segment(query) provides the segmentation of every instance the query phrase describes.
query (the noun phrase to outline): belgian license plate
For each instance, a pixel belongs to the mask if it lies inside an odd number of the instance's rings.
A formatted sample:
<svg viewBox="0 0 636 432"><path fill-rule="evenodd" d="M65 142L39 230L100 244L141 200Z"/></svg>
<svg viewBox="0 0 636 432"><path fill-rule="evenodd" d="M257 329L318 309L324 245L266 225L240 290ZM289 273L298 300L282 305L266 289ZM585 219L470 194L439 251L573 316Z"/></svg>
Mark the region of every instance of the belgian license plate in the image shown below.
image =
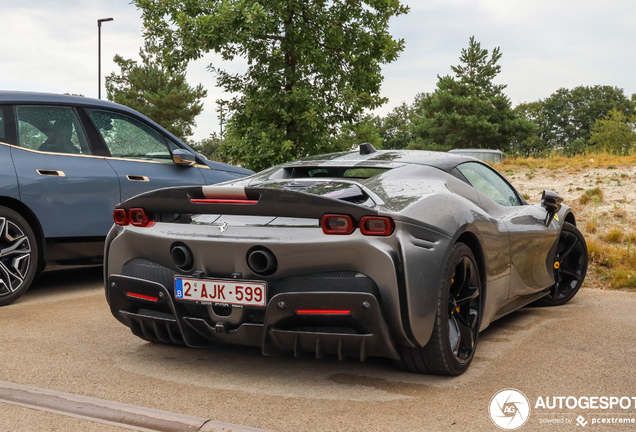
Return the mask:
<svg viewBox="0 0 636 432"><path fill-rule="evenodd" d="M175 277L175 299L205 303L248 306L266 306L266 298L267 284L263 282L230 279L199 279L180 277Z"/></svg>

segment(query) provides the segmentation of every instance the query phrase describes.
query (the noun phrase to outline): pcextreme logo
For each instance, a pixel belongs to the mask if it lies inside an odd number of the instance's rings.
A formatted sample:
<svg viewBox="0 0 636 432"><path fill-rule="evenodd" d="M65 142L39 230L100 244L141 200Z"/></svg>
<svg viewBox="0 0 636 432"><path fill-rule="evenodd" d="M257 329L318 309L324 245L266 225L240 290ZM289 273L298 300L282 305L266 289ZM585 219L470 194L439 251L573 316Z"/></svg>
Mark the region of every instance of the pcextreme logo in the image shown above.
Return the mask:
<svg viewBox="0 0 636 432"><path fill-rule="evenodd" d="M506 430L511 430L518 429L526 423L530 414L530 405L526 396L518 390L512 389L504 389L495 394L491 400L489 407L489 411L490 417L494 424L500 428Z"/></svg>

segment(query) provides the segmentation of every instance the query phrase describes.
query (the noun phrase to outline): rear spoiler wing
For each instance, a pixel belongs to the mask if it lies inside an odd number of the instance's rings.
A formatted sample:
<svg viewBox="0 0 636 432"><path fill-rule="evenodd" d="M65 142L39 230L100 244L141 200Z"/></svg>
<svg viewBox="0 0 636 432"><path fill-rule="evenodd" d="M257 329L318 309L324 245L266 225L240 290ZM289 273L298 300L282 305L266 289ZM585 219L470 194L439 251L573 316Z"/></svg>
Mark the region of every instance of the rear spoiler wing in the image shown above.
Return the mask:
<svg viewBox="0 0 636 432"><path fill-rule="evenodd" d="M320 219L324 214L346 214L359 221L363 216L378 216L378 211L367 207L333 198L311 194L300 191L293 191L281 189L235 186L190 186L161 189L144 193L134 197L120 204L116 208L124 209L128 211L133 208L141 208L150 214L209 214L272 216Z"/></svg>

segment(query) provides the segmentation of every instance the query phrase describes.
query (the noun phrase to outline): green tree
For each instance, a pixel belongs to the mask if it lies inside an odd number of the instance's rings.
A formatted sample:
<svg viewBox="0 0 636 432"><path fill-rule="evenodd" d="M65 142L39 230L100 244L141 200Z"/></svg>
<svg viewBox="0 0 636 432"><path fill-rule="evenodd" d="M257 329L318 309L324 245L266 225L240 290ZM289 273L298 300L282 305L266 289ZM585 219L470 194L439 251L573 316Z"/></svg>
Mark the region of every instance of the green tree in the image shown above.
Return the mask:
<svg viewBox="0 0 636 432"><path fill-rule="evenodd" d="M632 117L629 121L623 112L617 109L612 109L604 118L598 120L592 125L591 130L590 144L594 145L597 149L621 155L626 155L630 153L636 145L636 115Z"/></svg>
<svg viewBox="0 0 636 432"><path fill-rule="evenodd" d="M187 84L184 67L166 67L162 57L153 44L146 42L144 49L140 49L141 65L131 59L127 60L116 54L113 61L122 69L120 74L111 73L106 79L107 98L111 101L127 106L140 112L156 122L178 137L184 140L193 133L192 128L195 124L195 117L202 112L203 106L201 100L206 96L207 92L202 86L192 87Z"/></svg>
<svg viewBox="0 0 636 432"><path fill-rule="evenodd" d="M614 108L623 113L627 118L636 114L636 101L632 100L625 96L623 89L617 87L596 85L597 86L581 86L571 89L561 88L541 102L544 121L539 125L539 136L550 149L563 151L567 154L579 153L585 150L588 144L595 145L588 141L591 136L591 129L595 122L602 119Z"/></svg>
<svg viewBox="0 0 636 432"><path fill-rule="evenodd" d="M222 138L215 132L208 137L199 142L189 142L190 146L196 151L202 154L210 160L226 163L231 162L230 158L225 154Z"/></svg>
<svg viewBox="0 0 636 432"><path fill-rule="evenodd" d="M216 73L218 85L234 96L228 104L230 116L225 144L234 159L247 167L257 170L303 156L346 149L346 144L337 139L343 125L354 125L362 111L376 108L386 101L378 95L382 80L381 65L395 60L404 47L404 41L392 38L388 31L389 18L409 12L398 0L270 0L266 2L258 0L133 0L142 11L146 38L158 38L166 56L177 64L198 58L207 52L219 52L225 61L240 57L247 60L247 70L243 73L231 73L211 65L209 69Z"/></svg>
<svg viewBox="0 0 636 432"><path fill-rule="evenodd" d="M405 102L396 107L384 117L377 117L375 121L376 127L383 143L383 148L388 149L405 149L413 139L411 128L411 124L413 116L413 106L417 105L421 95L418 95L413 105L409 105Z"/></svg>
<svg viewBox="0 0 636 432"><path fill-rule="evenodd" d="M415 139L408 148L439 150L448 150L454 148L487 148L508 150L512 141L531 132L532 126L527 120L519 116L512 110L510 101L503 91L507 85L494 84L493 80L499 73L502 67L497 64L502 55L499 48L495 48L489 58L489 52L471 37L468 48L461 50L460 65L450 67L456 76L439 76L436 90L432 93L424 94L415 110L412 126L412 132Z"/></svg>
<svg viewBox="0 0 636 432"><path fill-rule="evenodd" d="M520 104L514 108L515 113L520 117L524 118L532 125L525 135L521 135L512 141L511 146L511 151L516 154L526 156L540 155L547 151L548 149L544 132L546 130L545 123L546 122L544 114L542 101L526 103Z"/></svg>
<svg viewBox="0 0 636 432"><path fill-rule="evenodd" d="M349 124L344 124L340 129L340 133L337 138L340 146L346 150L352 149L353 148L361 143L370 143L377 149L382 149L382 137L379 135L376 122L378 118L367 114L367 116L361 116L356 122Z"/></svg>

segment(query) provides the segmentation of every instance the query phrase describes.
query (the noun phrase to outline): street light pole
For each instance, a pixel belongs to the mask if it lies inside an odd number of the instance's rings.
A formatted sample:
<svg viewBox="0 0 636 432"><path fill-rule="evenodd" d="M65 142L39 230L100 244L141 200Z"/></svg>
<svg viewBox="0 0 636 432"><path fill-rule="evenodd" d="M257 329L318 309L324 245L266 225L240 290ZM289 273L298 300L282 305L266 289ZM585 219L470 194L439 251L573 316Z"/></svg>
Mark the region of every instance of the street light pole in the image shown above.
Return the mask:
<svg viewBox="0 0 636 432"><path fill-rule="evenodd" d="M113 18L106 18L104 19L99 19L97 20L98 28L98 99L101 99L101 26L102 22L114 21L113 20Z"/></svg>

